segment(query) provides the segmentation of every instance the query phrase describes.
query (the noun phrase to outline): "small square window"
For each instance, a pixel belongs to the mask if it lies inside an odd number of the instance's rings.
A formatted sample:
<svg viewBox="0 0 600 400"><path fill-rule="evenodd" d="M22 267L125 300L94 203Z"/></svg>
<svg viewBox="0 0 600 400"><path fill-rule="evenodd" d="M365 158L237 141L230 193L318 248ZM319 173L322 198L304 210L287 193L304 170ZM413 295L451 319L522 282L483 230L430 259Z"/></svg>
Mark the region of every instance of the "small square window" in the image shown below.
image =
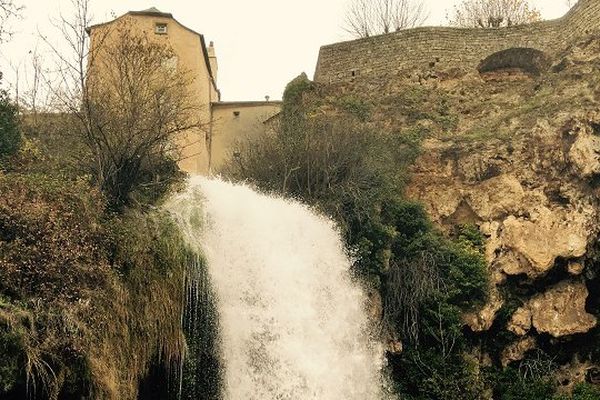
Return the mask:
<svg viewBox="0 0 600 400"><path fill-rule="evenodd" d="M158 34L167 34L167 24L165 23L156 23L155 26L155 33Z"/></svg>
<svg viewBox="0 0 600 400"><path fill-rule="evenodd" d="M240 113L240 111L233 111L234 118L235 117L239 117Z"/></svg>

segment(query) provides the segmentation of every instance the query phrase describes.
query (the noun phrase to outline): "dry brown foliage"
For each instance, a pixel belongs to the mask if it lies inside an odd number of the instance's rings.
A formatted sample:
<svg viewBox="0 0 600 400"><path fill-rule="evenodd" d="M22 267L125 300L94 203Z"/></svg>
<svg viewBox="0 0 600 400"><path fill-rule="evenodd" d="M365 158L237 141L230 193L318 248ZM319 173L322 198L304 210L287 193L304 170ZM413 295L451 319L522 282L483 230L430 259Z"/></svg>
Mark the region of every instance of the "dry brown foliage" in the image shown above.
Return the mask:
<svg viewBox="0 0 600 400"><path fill-rule="evenodd" d="M64 182L39 175L8 174L0 177L0 341L8 336L17 345L20 354L16 359L17 366L26 378L24 382L15 381L11 390L26 390L33 399L57 399L69 394L97 399L136 399L140 381L154 362L176 370L184 354L185 344L181 323L184 301L184 281L189 254L173 225L163 215L134 213L117 217L104 213L104 200L84 182ZM0 370L4 367L5 360L0 360ZM0 397L4 394L0 386Z"/></svg>
<svg viewBox="0 0 600 400"><path fill-rule="evenodd" d="M347 11L345 25L345 30L352 35L358 38L393 32L422 25L428 17L428 13L422 0L352 0Z"/></svg>
<svg viewBox="0 0 600 400"><path fill-rule="evenodd" d="M450 24L455 26L481 28L495 28L525 24L541 20L541 15L539 11L530 4L528 0L465 0L454 8L454 14L450 19Z"/></svg>

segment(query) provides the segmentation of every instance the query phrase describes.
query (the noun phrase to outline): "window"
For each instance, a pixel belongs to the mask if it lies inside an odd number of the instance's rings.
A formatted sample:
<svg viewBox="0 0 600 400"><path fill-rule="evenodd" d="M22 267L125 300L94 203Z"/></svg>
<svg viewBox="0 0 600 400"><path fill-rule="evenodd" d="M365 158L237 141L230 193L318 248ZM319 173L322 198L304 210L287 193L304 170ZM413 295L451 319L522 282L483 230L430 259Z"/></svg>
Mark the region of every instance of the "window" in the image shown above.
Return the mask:
<svg viewBox="0 0 600 400"><path fill-rule="evenodd" d="M240 113L240 111L233 111L234 118L235 117L239 117Z"/></svg>
<svg viewBox="0 0 600 400"><path fill-rule="evenodd" d="M167 34L167 24L165 23L156 23L155 28L155 33L158 34Z"/></svg>

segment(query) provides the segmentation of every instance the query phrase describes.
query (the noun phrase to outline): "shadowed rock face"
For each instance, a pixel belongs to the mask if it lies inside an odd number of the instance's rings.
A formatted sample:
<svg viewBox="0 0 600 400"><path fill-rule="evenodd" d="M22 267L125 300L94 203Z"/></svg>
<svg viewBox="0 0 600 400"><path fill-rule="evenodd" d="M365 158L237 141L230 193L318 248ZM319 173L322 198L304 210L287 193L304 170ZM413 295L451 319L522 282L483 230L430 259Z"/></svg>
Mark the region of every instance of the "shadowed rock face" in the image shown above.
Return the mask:
<svg viewBox="0 0 600 400"><path fill-rule="evenodd" d="M478 71L484 73L507 69L519 69L523 71L536 76L549 69L551 64L550 59L545 53L539 50L530 48L512 48L497 52L487 57L479 64Z"/></svg>
<svg viewBox="0 0 600 400"><path fill-rule="evenodd" d="M522 360L527 352L536 348L537 342L534 337L525 337L520 339L514 343L508 346L502 353L501 364L505 367L512 362Z"/></svg>

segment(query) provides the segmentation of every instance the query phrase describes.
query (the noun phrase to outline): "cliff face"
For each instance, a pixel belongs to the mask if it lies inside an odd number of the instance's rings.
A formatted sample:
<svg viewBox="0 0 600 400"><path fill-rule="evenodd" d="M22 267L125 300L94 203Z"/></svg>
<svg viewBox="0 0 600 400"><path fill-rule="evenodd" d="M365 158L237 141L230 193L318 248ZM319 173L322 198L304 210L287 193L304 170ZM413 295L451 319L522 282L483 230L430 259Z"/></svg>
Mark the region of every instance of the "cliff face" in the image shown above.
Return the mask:
<svg viewBox="0 0 600 400"><path fill-rule="evenodd" d="M358 77L351 81L323 86L321 96L333 102L360 105L369 112L369 124L383 131L398 131L420 141L421 151L411 168L407 196L421 202L439 228L451 235L460 225L476 226L486 239L485 250L491 285L487 305L464 316L465 326L476 345L471 349L480 358L504 366L521 360L534 351L544 351L561 367L555 372L561 385L570 388L577 382L594 380L599 367L595 347L599 333L598 320L600 309L597 299L600 289L598 253L600 174L600 39L591 37L548 59L548 68L538 75L519 68L502 68L501 64L482 74L470 67L426 70L406 76Z"/></svg>
<svg viewBox="0 0 600 400"><path fill-rule="evenodd" d="M477 225L487 237L486 253L495 286L504 285L510 277L533 284L541 282L551 274L564 276L569 289L582 296L581 275L589 269L589 256L598 234L598 189L595 177L599 167L600 139L594 129L594 120L600 116L583 112L578 115L562 112L550 120L539 119L529 134L506 140L490 140L483 143L459 144L451 142L428 141L414 169L414 178L409 189L410 196L424 202L434 220L443 226L468 223ZM545 320L536 329L557 336L585 332L595 325L595 319L582 310L568 310L581 314L578 320L583 325L563 329L565 306L574 307L574 301L567 301L564 307L555 304L565 292L549 289L545 300L536 306L539 315L535 320ZM501 297L492 296L494 302L476 318L470 318L469 325L476 331L489 330L495 313L502 305ZM576 301L581 309L586 302ZM553 315L545 315L544 310L552 311Z"/></svg>
<svg viewBox="0 0 600 400"><path fill-rule="evenodd" d="M521 359L540 342L549 348L568 347L579 341L594 340L597 323L598 265L597 256L600 206L598 202L600 191L600 113L598 109L600 91L597 76L600 65L600 47L597 40L588 40L572 48L556 60L552 71L534 79L515 71L498 71L486 76L465 76L456 81L428 83L452 88L477 97L463 100L459 126L452 136L425 139L422 153L413 167L412 181L408 189L409 196L424 203L433 220L446 231L458 224L475 224L487 238L486 253L492 284L489 302L484 308L464 317L465 322L475 335L491 335L492 341L499 332L511 332L510 339L501 355L503 365ZM572 348L564 362L580 366L580 360L590 361L588 350ZM473 116L463 113L474 100L481 102L487 111ZM592 372L594 368L591 363L584 368ZM505 320L499 320L498 314L506 314ZM572 385L572 381L566 378L564 385ZM582 373L575 380L584 380Z"/></svg>

